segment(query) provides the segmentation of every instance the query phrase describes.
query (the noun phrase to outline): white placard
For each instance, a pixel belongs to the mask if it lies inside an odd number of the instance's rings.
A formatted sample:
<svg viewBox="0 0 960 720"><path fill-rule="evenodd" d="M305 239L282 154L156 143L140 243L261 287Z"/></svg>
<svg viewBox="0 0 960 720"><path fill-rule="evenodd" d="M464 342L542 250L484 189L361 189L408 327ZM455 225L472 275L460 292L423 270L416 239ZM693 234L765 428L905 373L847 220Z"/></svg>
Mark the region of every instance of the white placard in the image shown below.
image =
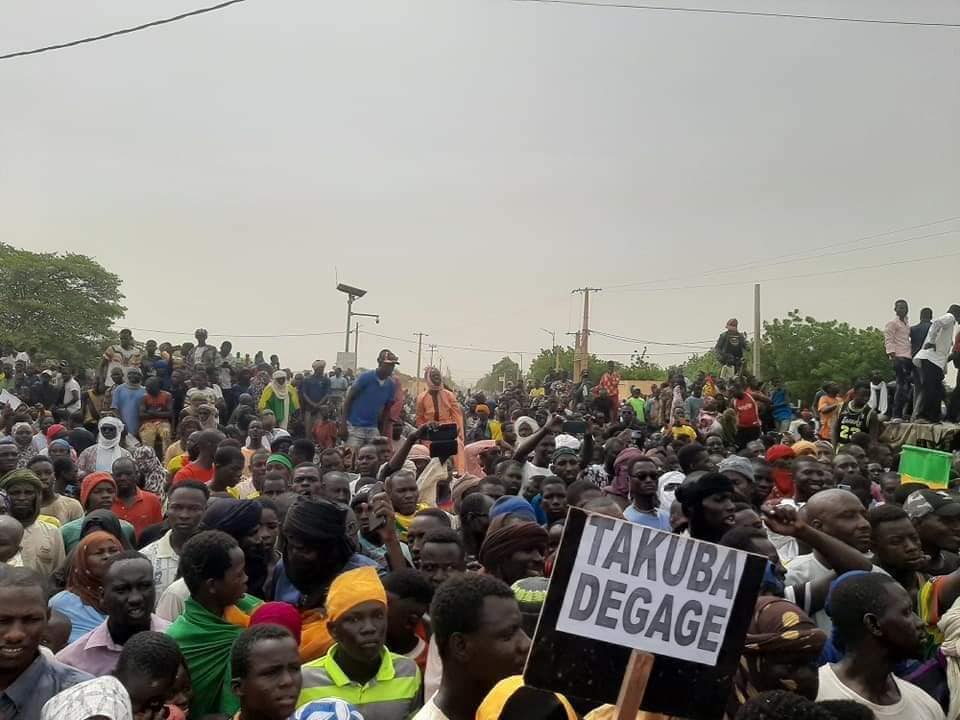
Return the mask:
<svg viewBox="0 0 960 720"><path fill-rule="evenodd" d="M11 410L16 410L22 403L18 397L12 394L5 389L0 391L0 405L8 405Z"/></svg>
<svg viewBox="0 0 960 720"><path fill-rule="evenodd" d="M746 563L746 553L609 517L591 514L587 520L556 627L560 631L617 644L655 654L715 666Z"/></svg>

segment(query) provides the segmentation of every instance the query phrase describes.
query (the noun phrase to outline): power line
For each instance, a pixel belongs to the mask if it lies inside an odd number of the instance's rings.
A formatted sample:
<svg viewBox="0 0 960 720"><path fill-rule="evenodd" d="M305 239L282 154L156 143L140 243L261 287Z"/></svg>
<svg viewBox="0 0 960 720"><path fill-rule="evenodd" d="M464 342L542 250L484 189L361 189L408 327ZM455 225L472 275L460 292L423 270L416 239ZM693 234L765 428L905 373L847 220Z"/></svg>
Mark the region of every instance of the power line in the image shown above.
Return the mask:
<svg viewBox="0 0 960 720"><path fill-rule="evenodd" d="M695 285L652 288L626 288L619 292L653 292L728 287L754 283L760 281L765 282L817 277L864 270L869 270L933 260L939 260L950 257L960 256L960 251L932 256L900 260L884 263L831 270L819 270L814 272L791 275L767 277L759 277L752 279L743 279L729 282Z"/></svg>
<svg viewBox="0 0 960 720"><path fill-rule="evenodd" d="M860 18L839 16L826 16L792 13L784 13L692 7L682 7L638 4L593 2L589 0L512 0L518 2L607 8L702 14L708 14L805 20L907 26L953 28L960 28L959 23L949 23L887 19Z"/></svg>
<svg viewBox="0 0 960 720"><path fill-rule="evenodd" d="M712 275L719 274L768 265L782 264L781 260L789 262L799 262L809 259L815 259L822 256L820 250L827 250L885 237L909 231L960 220L960 215L946 218L917 225L902 227L897 229L859 237L837 243L832 243L789 253L778 255L746 265L742 264L729 265L704 271L701 275ZM640 281L607 286L607 290L613 290L630 287L644 287L668 280L681 279L686 276L675 276L654 281ZM881 247L885 245L937 236L945 233L935 233L906 239L892 241L873 247ZM840 252L830 253L835 255L856 250L873 249L869 247ZM945 232L957 232L953 230Z"/></svg>
<svg viewBox="0 0 960 720"><path fill-rule="evenodd" d="M625 342L631 342L641 344L649 344L676 347L684 347L702 350L705 345L713 346L713 341L706 340L704 341L694 341L689 343L671 342L664 342L633 338L611 334L601 331L595 329L591 329L591 333L602 337Z"/></svg>
<svg viewBox="0 0 960 720"><path fill-rule="evenodd" d="M165 18L95 36L91 36L63 43L41 47L29 50L18 51L0 55L0 60L4 60L43 53L95 42L179 21L191 17L216 11L238 3L244 2L247 0L227 0L218 4L201 8Z"/></svg>

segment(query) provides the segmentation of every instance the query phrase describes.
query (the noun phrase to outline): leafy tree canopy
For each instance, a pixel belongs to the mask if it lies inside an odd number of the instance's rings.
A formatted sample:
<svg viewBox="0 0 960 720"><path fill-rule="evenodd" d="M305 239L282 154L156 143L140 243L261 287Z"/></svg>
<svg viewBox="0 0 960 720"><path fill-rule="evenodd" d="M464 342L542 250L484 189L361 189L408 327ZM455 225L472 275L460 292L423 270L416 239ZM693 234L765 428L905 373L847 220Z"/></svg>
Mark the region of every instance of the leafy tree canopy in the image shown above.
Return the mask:
<svg viewBox="0 0 960 720"><path fill-rule="evenodd" d="M795 309L784 319L778 319L765 323L760 352L761 377L769 379L783 379L792 396L806 403L811 402L818 388L826 381L835 381L847 387L857 378L868 378L875 369L888 381L893 377L892 366L885 352L882 330L871 327L860 329L838 321L818 321L811 317L802 315Z"/></svg>
<svg viewBox="0 0 960 720"><path fill-rule="evenodd" d="M490 372L478 381L476 387L487 392L500 392L504 386L499 377L504 377L506 382L516 382L519 375L519 365L509 357L507 355L494 364Z"/></svg>
<svg viewBox="0 0 960 720"><path fill-rule="evenodd" d="M90 257L72 253L35 253L0 243L0 342L20 350L38 348L44 356L66 360L77 367L93 366L113 336L112 325L127 310L121 303L124 297L120 291L121 280Z"/></svg>

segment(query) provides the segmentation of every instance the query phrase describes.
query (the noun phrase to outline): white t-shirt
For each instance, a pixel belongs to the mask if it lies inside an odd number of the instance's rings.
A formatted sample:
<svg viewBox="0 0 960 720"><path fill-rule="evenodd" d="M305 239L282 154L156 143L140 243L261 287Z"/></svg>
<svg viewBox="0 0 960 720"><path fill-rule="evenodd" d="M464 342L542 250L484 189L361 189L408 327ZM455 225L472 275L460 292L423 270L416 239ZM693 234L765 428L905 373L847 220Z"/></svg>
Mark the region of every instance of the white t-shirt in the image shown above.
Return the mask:
<svg viewBox="0 0 960 720"><path fill-rule="evenodd" d="M434 697L431 697L418 712L414 715L412 720L448 720L447 716L443 713L435 703Z"/></svg>
<svg viewBox="0 0 960 720"><path fill-rule="evenodd" d="M851 700L870 708L878 720L944 720L944 713L936 701L920 688L892 675L901 696L899 701L891 705L878 705L867 700L843 684L837 676L831 665L827 664L819 669L819 689L817 701L830 700Z"/></svg>
<svg viewBox="0 0 960 720"><path fill-rule="evenodd" d="M64 401L67 401L71 395L72 391L76 390L76 400L66 406L67 411L71 413L81 411L81 386L75 378L71 378L71 380L64 383Z"/></svg>

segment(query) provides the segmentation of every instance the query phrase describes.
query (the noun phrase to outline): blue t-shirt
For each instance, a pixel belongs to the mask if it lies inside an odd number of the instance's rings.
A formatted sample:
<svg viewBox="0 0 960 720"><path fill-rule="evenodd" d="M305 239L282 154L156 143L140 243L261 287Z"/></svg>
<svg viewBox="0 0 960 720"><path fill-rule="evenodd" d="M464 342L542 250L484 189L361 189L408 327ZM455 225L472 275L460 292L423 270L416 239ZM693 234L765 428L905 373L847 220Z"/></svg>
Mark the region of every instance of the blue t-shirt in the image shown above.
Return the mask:
<svg viewBox="0 0 960 720"><path fill-rule="evenodd" d="M393 379L389 377L381 381L374 370L362 373L356 380L351 390L353 397L348 422L352 426L364 428L377 428L383 408L393 401L395 394L395 387Z"/></svg>
<svg viewBox="0 0 960 720"><path fill-rule="evenodd" d="M112 407L118 410L127 432L134 435L138 433L140 421L140 404L146 392L143 386L134 389L124 384L114 388L113 394Z"/></svg>
<svg viewBox="0 0 960 720"><path fill-rule="evenodd" d="M663 510L659 510L656 516L639 511L631 503L623 512L625 519L631 522L657 529L671 532L670 519L670 512Z"/></svg>

